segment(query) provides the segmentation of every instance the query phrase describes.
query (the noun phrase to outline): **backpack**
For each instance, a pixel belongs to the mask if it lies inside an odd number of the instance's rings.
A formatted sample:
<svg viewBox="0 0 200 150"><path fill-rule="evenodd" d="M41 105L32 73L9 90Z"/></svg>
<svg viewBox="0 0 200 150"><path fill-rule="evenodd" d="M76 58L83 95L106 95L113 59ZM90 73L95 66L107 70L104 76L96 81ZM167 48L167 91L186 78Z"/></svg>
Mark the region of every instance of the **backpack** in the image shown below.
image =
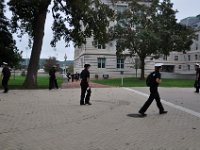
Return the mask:
<svg viewBox="0 0 200 150"><path fill-rule="evenodd" d="M146 79L146 84L149 88L151 86L156 82L154 81L155 79L153 74L155 73L153 72L149 74Z"/></svg>

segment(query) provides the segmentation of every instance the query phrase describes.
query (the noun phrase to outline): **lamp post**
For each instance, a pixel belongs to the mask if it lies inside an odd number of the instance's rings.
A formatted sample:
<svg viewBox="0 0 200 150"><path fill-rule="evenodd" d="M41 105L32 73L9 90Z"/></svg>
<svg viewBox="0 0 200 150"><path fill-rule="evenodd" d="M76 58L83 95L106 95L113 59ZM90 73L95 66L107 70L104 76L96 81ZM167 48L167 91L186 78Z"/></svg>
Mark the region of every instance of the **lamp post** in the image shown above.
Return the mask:
<svg viewBox="0 0 200 150"><path fill-rule="evenodd" d="M63 70L64 68L64 72L63 72L66 76L66 64L67 56L65 52L64 60L65 60L64 66Z"/></svg>

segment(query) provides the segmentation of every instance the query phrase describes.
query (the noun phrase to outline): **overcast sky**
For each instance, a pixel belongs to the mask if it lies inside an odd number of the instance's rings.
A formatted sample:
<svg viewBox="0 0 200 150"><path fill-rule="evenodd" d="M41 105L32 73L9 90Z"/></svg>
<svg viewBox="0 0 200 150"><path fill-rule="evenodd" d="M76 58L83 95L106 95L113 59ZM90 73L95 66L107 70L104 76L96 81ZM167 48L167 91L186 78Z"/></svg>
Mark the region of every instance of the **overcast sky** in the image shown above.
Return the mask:
<svg viewBox="0 0 200 150"><path fill-rule="evenodd" d="M74 50L72 42L70 47L65 47L65 43L62 41L58 43L56 48L53 48L50 46L50 42L52 38L52 32L51 30L52 20L51 14L48 14L45 27L45 35L43 41L43 45L41 54L41 58L48 58L51 56L57 57L55 58L58 60L64 61L64 57L65 53L67 56L67 60L73 60L74 58ZM177 17L178 21L179 21L184 18L192 16L195 16L200 14L200 0L172 0L170 1L174 3L174 9L178 10ZM27 37L24 37L20 43L20 40L16 38L18 48L23 51L23 58L30 58L30 55L31 49L29 49L27 45L28 45Z"/></svg>

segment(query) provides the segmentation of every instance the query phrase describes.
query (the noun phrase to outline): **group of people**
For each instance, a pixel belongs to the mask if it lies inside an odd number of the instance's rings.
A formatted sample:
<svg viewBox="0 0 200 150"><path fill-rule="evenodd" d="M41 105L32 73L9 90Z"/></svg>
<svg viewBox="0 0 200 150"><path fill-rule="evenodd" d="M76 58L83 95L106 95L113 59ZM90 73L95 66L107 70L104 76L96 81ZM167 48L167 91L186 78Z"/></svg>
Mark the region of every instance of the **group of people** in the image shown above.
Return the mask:
<svg viewBox="0 0 200 150"><path fill-rule="evenodd" d="M73 83L75 79L76 82L77 80L78 82L80 78L80 74L76 72L75 74L71 74L69 71L67 74L68 83L70 80L70 78Z"/></svg>
<svg viewBox="0 0 200 150"><path fill-rule="evenodd" d="M150 96L138 112L142 116L146 116L146 113L145 113L155 98L157 105L160 114L165 114L168 112L166 111L165 111L163 106L161 102L158 90L158 87L161 82L161 75L160 70L161 72L162 64L160 63L156 64L155 65L155 70L148 76L151 76L151 84L148 84L150 92ZM84 67L84 71L83 69L80 75L81 80L80 84L81 88L80 105L92 105L90 101L91 92L90 81L90 74L89 69L91 65L89 64L85 64ZM4 89L4 93L7 93L8 91L8 82L11 75L10 69L8 68L8 64L5 62L3 62L3 66L2 73L1 78L2 76L2 85ZM56 66L53 66L49 71L49 88L50 90L54 88L58 89L58 86L56 76ZM199 93L200 83L200 66L199 64L195 64L196 75L195 82L194 86L196 89L195 93Z"/></svg>

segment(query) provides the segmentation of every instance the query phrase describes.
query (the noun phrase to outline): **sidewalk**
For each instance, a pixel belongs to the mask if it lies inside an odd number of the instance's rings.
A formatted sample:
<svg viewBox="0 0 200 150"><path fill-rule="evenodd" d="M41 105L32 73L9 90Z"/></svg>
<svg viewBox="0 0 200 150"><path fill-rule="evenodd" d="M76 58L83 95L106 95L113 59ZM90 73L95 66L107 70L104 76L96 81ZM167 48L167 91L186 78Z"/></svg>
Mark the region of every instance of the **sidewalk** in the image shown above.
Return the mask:
<svg viewBox="0 0 200 150"><path fill-rule="evenodd" d="M80 81L76 81L72 82L71 81L69 82L65 81L62 85L61 88L65 89L66 88L80 88ZM90 86L93 88L108 88L111 86L99 84L91 82L90 81Z"/></svg>
<svg viewBox="0 0 200 150"><path fill-rule="evenodd" d="M146 98L140 95L122 88L93 88L91 100L92 106L79 106L80 88L66 88L68 89L50 90L12 90L7 94L0 93L0 150L199 150L200 146L199 137L200 139L200 118L194 116L166 105L163 106L170 112L165 115L160 115L154 102L151 106L148 110L148 116L144 118L135 117L138 110L146 100Z"/></svg>

